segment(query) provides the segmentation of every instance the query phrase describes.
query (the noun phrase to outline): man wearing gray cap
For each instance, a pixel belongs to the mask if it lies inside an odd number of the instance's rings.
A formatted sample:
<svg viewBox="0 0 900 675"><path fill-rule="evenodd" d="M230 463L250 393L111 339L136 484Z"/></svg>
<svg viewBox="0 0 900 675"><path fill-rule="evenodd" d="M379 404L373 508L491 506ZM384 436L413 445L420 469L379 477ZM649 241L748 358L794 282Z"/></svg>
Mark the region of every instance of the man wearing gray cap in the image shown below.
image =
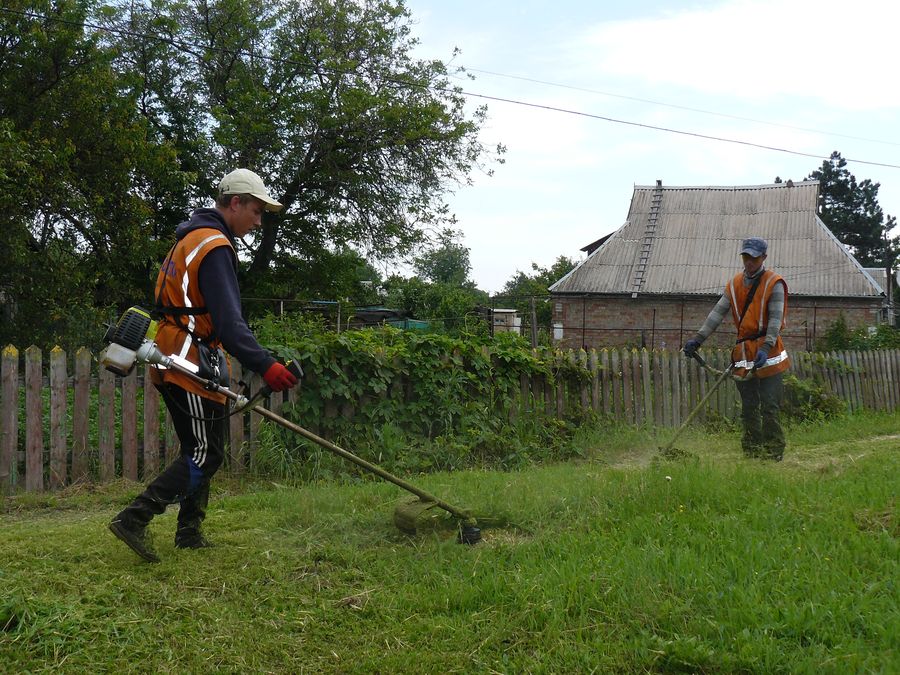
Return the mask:
<svg viewBox="0 0 900 675"><path fill-rule="evenodd" d="M177 355L198 366L203 361L216 372L227 372L228 364L219 362L219 350L221 346L247 368L261 375L271 390L278 392L295 386L298 378L258 343L242 315L237 275L236 241L261 225L263 211L281 211L282 205L272 198L259 175L247 169L235 169L221 180L214 208L200 208L174 230L176 241L162 265L156 284L156 311L162 316L154 341L165 355ZM171 369L154 368L150 374L171 415L180 444L180 456L110 523L109 529L145 561L159 562L146 534L147 524L172 504L180 504L174 546L183 549L198 549L210 546L200 529L206 513L210 482L224 458L225 427L228 416L224 396Z"/></svg>
<svg viewBox="0 0 900 675"><path fill-rule="evenodd" d="M737 340L732 352L733 372L742 401L742 416L743 424L742 447L746 456L782 461L785 445L785 437L778 419L783 389L783 373L789 368L790 360L781 338L787 306L787 287L783 278L763 266L767 255L767 243L764 239L754 237L743 240L740 252L744 269L726 284L725 291L696 335L684 344L684 353L691 357L721 323L730 310L737 332Z"/></svg>

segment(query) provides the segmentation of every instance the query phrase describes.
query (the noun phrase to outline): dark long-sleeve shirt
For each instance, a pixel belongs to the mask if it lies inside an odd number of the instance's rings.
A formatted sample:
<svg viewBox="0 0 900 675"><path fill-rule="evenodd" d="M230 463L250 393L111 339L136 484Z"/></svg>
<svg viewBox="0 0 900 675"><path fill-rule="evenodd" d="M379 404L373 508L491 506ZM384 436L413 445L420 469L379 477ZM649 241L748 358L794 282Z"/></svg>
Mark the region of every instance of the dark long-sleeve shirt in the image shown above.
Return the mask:
<svg viewBox="0 0 900 675"><path fill-rule="evenodd" d="M237 259L234 249L222 246L211 251L204 257L198 272L200 290L218 338L227 352L236 358L242 365L259 374L263 374L276 359L259 344L243 317L237 275ZM220 212L213 208L196 209L189 220L178 226L175 234L180 238L190 231L202 227L214 228L227 236L234 248L236 243Z"/></svg>

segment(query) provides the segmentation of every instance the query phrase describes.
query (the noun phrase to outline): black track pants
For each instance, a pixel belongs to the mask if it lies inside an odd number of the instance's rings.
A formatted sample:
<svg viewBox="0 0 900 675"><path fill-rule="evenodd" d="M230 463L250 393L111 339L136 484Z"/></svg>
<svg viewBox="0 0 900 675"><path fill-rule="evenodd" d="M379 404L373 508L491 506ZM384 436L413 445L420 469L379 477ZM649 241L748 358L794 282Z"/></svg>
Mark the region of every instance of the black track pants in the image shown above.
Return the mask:
<svg viewBox="0 0 900 675"><path fill-rule="evenodd" d="M146 526L153 517L164 512L168 505L179 502L178 531L197 531L205 517L209 494L209 482L223 461L226 424L226 407L172 384L158 386L171 416L181 447L181 453L118 517L134 528Z"/></svg>
<svg viewBox="0 0 900 675"><path fill-rule="evenodd" d="M783 372L769 377L736 382L742 401L742 410L743 428L742 445L745 455L752 457L760 457L779 460L783 457L785 446L785 436L779 421L779 414L783 392Z"/></svg>

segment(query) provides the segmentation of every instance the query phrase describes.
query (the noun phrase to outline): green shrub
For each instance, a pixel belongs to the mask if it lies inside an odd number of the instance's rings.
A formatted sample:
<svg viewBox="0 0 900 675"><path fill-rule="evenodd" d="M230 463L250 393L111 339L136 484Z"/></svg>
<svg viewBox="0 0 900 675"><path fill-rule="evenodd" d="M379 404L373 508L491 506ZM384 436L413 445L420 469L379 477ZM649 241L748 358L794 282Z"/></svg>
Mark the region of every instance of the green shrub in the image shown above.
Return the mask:
<svg viewBox="0 0 900 675"><path fill-rule="evenodd" d="M863 326L852 328L848 325L843 314L840 314L836 320L831 324L820 339L816 343L816 351L829 351L852 350L859 351L900 348L900 330L886 324L880 324L876 326Z"/></svg>
<svg viewBox="0 0 900 675"><path fill-rule="evenodd" d="M783 381L785 387L782 408L782 418L787 421L801 422L831 419L842 415L846 410L846 403L838 397L827 391L821 384L811 380L798 378L794 375L788 373Z"/></svg>
<svg viewBox="0 0 900 675"><path fill-rule="evenodd" d="M573 405L571 418L561 421L544 414L541 405L522 406L520 398L521 377L540 378L553 385L558 378L575 379L588 376L580 366L566 361L557 363L552 350L533 351L525 339L513 334L453 336L383 327L335 333L322 330L320 324L302 316L267 317L255 327L261 341L287 358L297 359L305 373L294 407L285 409L285 416L364 458L397 473L461 469L473 466L511 468L567 456L573 431L592 416ZM270 428L262 441L267 446L253 462L258 473L299 480L358 475L347 463L281 429Z"/></svg>

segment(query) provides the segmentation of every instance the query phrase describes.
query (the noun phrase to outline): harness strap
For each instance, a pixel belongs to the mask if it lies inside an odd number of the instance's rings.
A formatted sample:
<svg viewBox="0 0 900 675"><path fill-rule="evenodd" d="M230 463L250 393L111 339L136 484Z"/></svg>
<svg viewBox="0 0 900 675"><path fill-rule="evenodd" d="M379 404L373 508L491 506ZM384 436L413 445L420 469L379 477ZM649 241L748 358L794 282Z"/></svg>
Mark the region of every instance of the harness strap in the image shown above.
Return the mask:
<svg viewBox="0 0 900 675"><path fill-rule="evenodd" d="M742 338L738 338L736 341L736 344L740 344L747 341L755 340L766 335L766 332L759 333Z"/></svg>
<svg viewBox="0 0 900 675"><path fill-rule="evenodd" d="M198 315L207 314L209 310L205 307L178 307L167 305L157 304L153 311L160 318L163 316L177 316Z"/></svg>

